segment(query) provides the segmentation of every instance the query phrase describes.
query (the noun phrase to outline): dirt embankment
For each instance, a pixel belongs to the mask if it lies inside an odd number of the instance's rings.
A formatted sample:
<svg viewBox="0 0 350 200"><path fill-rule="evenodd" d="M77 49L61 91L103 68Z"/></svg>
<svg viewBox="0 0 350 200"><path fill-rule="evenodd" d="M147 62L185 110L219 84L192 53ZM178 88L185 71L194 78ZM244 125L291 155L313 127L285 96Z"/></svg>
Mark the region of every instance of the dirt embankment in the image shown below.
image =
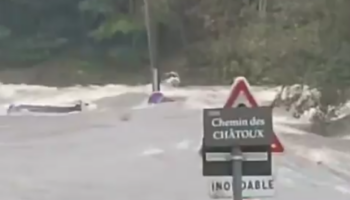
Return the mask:
<svg viewBox="0 0 350 200"><path fill-rule="evenodd" d="M117 83L122 84L128 84L133 85L146 83L149 79L150 73L149 71L145 70L141 72L133 72L123 73L112 67L88 69L84 69L84 67L77 67L70 64L64 63L57 63L53 64L51 63L49 64L44 64L32 67L28 67L22 68L15 67L9 68L10 67L0 69L0 82L6 84L23 84L40 85L62 87L76 85L86 85L95 84L100 85Z"/></svg>

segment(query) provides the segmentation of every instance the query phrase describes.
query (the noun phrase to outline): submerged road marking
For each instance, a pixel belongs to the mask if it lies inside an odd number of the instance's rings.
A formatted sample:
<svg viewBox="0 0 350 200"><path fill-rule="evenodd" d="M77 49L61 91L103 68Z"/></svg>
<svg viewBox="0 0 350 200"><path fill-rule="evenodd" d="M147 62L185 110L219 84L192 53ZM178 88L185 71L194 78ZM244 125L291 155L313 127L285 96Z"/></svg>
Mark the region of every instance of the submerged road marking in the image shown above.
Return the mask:
<svg viewBox="0 0 350 200"><path fill-rule="evenodd" d="M141 154L141 155L146 156L159 155L164 153L164 150L157 148L151 148L144 150Z"/></svg>
<svg viewBox="0 0 350 200"><path fill-rule="evenodd" d="M180 150L184 150L189 148L191 143L192 142L188 140L184 140L176 144L176 148Z"/></svg>

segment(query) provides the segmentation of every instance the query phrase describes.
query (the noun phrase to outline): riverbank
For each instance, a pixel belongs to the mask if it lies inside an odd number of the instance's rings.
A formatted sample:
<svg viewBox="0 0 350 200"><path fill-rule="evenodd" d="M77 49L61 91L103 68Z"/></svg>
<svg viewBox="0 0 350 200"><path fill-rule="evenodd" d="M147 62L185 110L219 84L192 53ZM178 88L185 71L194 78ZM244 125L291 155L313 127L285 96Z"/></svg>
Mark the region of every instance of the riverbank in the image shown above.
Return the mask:
<svg viewBox="0 0 350 200"><path fill-rule="evenodd" d="M39 85L61 87L76 85L89 85L94 84L98 85L113 84L120 84L133 85L144 84L148 82L150 74L148 67L144 67L144 69L132 69L124 72L111 65L103 65L99 63L93 63L81 61L74 61L71 60L67 61L51 61L28 67L12 67L1 65L0 70L0 82L7 84L20 84Z"/></svg>

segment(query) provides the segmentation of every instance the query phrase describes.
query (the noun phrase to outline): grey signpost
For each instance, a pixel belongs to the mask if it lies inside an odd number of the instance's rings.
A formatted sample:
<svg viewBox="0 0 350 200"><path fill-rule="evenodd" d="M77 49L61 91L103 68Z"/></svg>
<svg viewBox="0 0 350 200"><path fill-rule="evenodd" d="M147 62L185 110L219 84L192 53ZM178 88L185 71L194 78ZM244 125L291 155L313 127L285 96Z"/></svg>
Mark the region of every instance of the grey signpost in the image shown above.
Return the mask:
<svg viewBox="0 0 350 200"><path fill-rule="evenodd" d="M236 200L242 200L242 164L243 158L241 149L238 147L233 147L232 150L231 154L232 158L232 164L233 170L232 168L233 180L233 199Z"/></svg>
<svg viewBox="0 0 350 200"><path fill-rule="evenodd" d="M152 5L149 0L144 0L145 10L145 22L147 29L148 41L148 45L150 61L152 76L152 90L153 92L158 91L160 91L159 69L158 58L157 40L154 20L152 16Z"/></svg>
<svg viewBox="0 0 350 200"><path fill-rule="evenodd" d="M203 155L203 176L211 176L218 175L223 176L232 175L233 191L233 200L242 200L242 179L244 158L242 151L242 149L249 149L258 152L268 152L269 161L266 162L258 168L252 163L251 167L254 171L259 170L258 174L269 173L271 174L271 153L270 146L273 141L272 110L270 107L258 107L254 108L241 107L237 108L226 108L204 109L203 116L204 135L202 151ZM207 149L215 149L221 152L231 153L230 162L232 162L229 170L226 163L211 163L206 160L206 153L211 151ZM232 151L227 152L230 148ZM249 167L249 165L244 166Z"/></svg>

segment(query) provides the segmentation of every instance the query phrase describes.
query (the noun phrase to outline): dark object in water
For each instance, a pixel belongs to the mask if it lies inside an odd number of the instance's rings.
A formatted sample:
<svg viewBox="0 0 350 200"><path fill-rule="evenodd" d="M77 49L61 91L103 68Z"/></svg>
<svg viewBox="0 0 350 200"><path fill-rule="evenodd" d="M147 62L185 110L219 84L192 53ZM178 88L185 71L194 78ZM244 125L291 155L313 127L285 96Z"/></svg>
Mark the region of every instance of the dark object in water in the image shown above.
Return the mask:
<svg viewBox="0 0 350 200"><path fill-rule="evenodd" d="M80 101L75 104L76 105L68 106L62 106L42 105L35 105L23 104L17 105L11 104L7 110L7 114L8 114L25 111L29 112L46 113L62 113L79 112L83 111L87 105L89 104L82 101Z"/></svg>

